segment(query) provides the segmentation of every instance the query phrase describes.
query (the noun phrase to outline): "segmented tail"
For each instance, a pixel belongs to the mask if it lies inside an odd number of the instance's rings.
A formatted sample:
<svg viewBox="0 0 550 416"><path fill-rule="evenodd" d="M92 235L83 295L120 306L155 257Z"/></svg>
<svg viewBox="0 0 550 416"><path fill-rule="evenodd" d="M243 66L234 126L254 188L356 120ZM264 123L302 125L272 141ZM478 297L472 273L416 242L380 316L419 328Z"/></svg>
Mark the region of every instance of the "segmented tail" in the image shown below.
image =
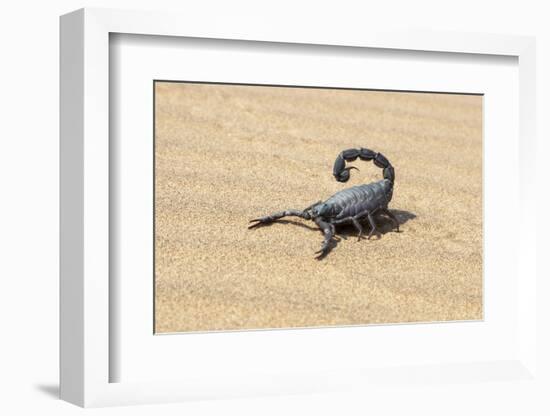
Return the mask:
<svg viewBox="0 0 550 416"><path fill-rule="evenodd" d="M347 182L350 177L350 169L358 169L354 167L346 167L346 161L349 162L354 161L358 158L365 161L373 160L375 165L383 169L383 175L384 179L389 180L393 185L395 178L395 173L393 167L385 156L381 154L365 148L358 149L348 149L341 152L336 159L334 165L333 174L337 181L342 182Z"/></svg>

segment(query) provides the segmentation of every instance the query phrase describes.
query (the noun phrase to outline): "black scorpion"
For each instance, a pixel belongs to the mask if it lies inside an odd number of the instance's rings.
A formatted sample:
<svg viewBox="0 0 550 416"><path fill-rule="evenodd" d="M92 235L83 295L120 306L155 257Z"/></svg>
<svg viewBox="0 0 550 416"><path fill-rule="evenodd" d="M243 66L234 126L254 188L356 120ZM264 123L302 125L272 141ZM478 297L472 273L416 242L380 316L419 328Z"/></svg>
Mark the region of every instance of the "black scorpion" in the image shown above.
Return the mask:
<svg viewBox="0 0 550 416"><path fill-rule="evenodd" d="M336 180L340 182L347 182L350 177L350 170L358 168L352 167L346 167L346 162L354 161L358 158L365 161L372 161L378 167L383 169L383 179L376 182L351 187L340 191L324 201L319 201L302 210L287 210L251 220L248 228L253 228L260 225L268 224L287 216L294 216L309 220L313 220L324 233L324 239L321 249L314 254L318 254L317 258L322 258L329 252L336 225L352 223L358 232L358 240L362 238L363 230L361 221L367 219L371 228L368 236L368 240L378 230L373 216L381 214L388 216L399 233L399 224L394 214L388 209L388 205L392 198L395 176L394 168L383 154L364 148L359 149L348 149L341 152L334 163L333 174Z"/></svg>

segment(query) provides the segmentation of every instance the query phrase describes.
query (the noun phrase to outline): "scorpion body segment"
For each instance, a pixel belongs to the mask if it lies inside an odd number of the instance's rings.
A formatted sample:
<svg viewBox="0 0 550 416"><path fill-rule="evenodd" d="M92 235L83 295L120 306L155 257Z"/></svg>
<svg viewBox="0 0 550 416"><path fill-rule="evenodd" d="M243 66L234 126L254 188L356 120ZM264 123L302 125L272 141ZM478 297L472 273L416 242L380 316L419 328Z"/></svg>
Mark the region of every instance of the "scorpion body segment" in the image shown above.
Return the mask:
<svg viewBox="0 0 550 416"><path fill-rule="evenodd" d="M315 254L319 254L318 258L324 257L330 249L330 244L334 235L336 225L350 223L354 225L358 232L358 239L361 239L363 231L361 221L368 220L371 229L368 235L369 240L376 230L375 215L386 215L391 219L395 227L399 232L399 224L396 217L388 210L388 205L392 198L395 178L394 168L385 156L369 149L361 148L357 149L348 149L341 152L334 161L333 175L338 182L347 182L350 177L350 170L358 168L352 167L346 167L346 162L354 161L358 158L365 161L372 160L375 165L383 170L383 179L372 183L355 186L339 191L324 201L320 201L302 210L288 210L251 220L250 228L264 224L268 224L286 216L296 216L308 220L313 220L323 232L325 237L321 249Z"/></svg>

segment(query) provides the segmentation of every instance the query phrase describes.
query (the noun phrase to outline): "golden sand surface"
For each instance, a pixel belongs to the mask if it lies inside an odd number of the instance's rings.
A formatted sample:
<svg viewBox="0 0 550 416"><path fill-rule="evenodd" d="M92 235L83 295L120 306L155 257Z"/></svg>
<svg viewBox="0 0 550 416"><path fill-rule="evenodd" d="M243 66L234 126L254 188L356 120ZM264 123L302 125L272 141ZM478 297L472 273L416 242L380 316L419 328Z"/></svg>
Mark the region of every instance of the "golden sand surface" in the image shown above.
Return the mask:
<svg viewBox="0 0 550 416"><path fill-rule="evenodd" d="M176 332L322 326L482 319L482 96L175 83L155 83L155 332ZM288 208L301 209L346 187L382 179L382 171L371 162L356 160L349 183L337 183L332 176L332 164L340 151L363 146L384 154L396 169L396 182L390 208L399 219L401 232L395 233L388 219L378 219L381 237L358 241L354 228L342 227L336 245L324 260L316 260L313 253L320 248L323 236L314 223L295 218L248 231L248 220Z"/></svg>

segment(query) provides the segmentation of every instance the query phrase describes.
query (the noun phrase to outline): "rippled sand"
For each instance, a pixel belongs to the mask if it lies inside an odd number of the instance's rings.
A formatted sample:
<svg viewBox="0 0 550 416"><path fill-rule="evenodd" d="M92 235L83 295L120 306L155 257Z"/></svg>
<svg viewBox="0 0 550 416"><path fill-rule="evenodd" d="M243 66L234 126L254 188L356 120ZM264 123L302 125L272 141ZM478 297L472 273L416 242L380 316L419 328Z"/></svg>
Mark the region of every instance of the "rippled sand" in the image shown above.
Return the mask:
<svg viewBox="0 0 550 416"><path fill-rule="evenodd" d="M482 319L482 97L475 96L168 83L156 83L156 162L155 309L156 332L198 331ZM380 219L381 238L357 241L354 228L343 228L334 250L322 261L315 260L313 253L321 247L322 235L314 223L295 219L248 231L247 220L287 208L301 209L348 186L380 179L383 173L370 162L354 161L360 172L354 171L348 184L337 183L332 176L332 164L339 151L352 147L366 147L383 153L395 167L397 180L390 208L401 221L401 233L392 232L389 220Z"/></svg>

